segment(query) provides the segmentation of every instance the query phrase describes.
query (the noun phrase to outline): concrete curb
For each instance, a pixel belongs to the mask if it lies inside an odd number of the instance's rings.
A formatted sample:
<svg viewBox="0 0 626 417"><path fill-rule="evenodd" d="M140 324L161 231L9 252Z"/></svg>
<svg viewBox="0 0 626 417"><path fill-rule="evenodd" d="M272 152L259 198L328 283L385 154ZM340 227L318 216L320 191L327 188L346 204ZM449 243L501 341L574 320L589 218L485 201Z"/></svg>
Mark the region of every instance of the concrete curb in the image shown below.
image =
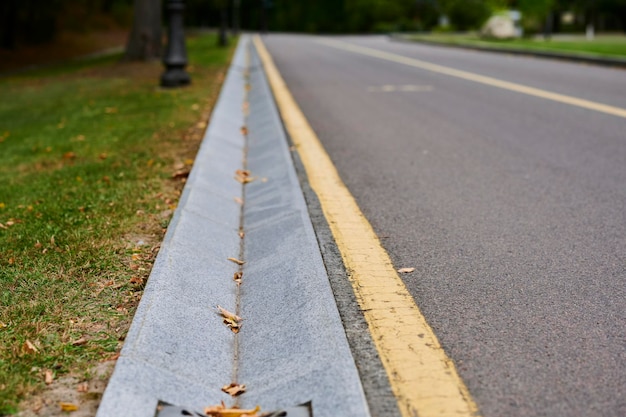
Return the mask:
<svg viewBox="0 0 626 417"><path fill-rule="evenodd" d="M397 34L392 34L388 37L394 41L410 43L421 43L429 45L474 50L504 54L516 55L558 60L589 64L612 67L626 68L626 59L597 57L589 55L585 55L565 54L553 52L548 52L499 48L484 47L473 45L451 44L442 42L419 39L409 39L405 36Z"/></svg>
<svg viewBox="0 0 626 417"><path fill-rule="evenodd" d="M247 385L247 392L236 400L243 409L260 405L265 412L312 401L314 416L370 416L357 370L352 357L289 151L283 128L260 63L247 36L242 36L192 171L156 261L121 354L98 411L97 417L153 417L159 401L200 410L223 401L230 405L235 401L221 391L221 387L235 381ZM241 330L236 336L225 326L213 309L217 304L244 317ZM242 168L242 158L256 180L244 186L233 179L235 171ZM243 283L239 288L232 278L238 268L228 257L240 258L242 254L247 263L243 266ZM250 116L245 117L241 107L247 99ZM233 197L245 198L243 212ZM240 221L244 228L243 247L239 234ZM247 139L240 130L245 124L248 129ZM250 91L245 87L249 79Z"/></svg>

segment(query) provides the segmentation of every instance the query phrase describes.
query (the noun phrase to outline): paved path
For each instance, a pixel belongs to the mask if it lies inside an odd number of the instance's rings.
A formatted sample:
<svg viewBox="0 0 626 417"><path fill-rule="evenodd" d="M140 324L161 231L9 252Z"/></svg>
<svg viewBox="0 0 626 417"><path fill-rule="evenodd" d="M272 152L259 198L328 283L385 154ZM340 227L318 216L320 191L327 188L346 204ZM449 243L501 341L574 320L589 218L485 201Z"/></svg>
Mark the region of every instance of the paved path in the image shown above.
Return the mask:
<svg viewBox="0 0 626 417"><path fill-rule="evenodd" d="M247 36L242 36L179 205L169 227L115 369L98 411L97 417L154 417L159 403L185 407L187 414L178 409L177 415L188 415L207 406L225 405L271 412L310 403L315 417L369 416L370 412L342 324L279 117L258 58ZM231 383L245 386L245 393L234 398L221 389Z"/></svg>
<svg viewBox="0 0 626 417"><path fill-rule="evenodd" d="M626 110L626 71L428 46L391 43L382 37L342 37L323 43L314 37L271 35L264 40L288 86L334 162L340 174L398 267L416 267L416 271L402 277L410 292L439 337L485 416L626 416L626 118L619 115ZM497 80L522 88L505 88Z"/></svg>

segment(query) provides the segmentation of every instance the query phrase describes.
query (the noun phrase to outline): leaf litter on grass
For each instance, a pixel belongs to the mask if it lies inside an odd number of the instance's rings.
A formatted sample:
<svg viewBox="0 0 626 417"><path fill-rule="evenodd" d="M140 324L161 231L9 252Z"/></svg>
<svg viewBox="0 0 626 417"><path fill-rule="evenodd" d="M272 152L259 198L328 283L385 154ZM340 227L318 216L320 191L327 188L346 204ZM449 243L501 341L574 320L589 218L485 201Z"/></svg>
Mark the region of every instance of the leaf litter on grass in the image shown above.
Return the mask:
<svg viewBox="0 0 626 417"><path fill-rule="evenodd" d="M65 73L57 68L49 76L43 71L0 80L0 94L16 98L0 104L0 116L7 124L0 154L0 193L2 197L0 241L0 286L9 290L0 294L7 308L0 311L0 321L10 324L10 331L0 331L0 379L4 388L0 391L0 415L37 407L38 398L46 406L49 394L66 377L87 372L101 361L116 357L141 294L155 255L149 248L158 247L184 182L168 180L168 168L176 161L192 161L202 136L197 126L199 117L206 120L218 91L218 75L222 73L229 51L211 52L214 37L191 41L190 59L198 60L193 87L184 93L155 90L154 84L161 70L159 64L107 64ZM131 252L124 247L128 235L134 233L148 236L148 244L133 261ZM168 216L162 217L150 197L159 191L170 200ZM58 412L58 402L76 403L83 412L83 401L60 397L53 405ZM51 384L44 371L30 372L35 369L53 371ZM188 112L189 106L196 103L202 111ZM212 56L215 61L209 63L206 51Z"/></svg>

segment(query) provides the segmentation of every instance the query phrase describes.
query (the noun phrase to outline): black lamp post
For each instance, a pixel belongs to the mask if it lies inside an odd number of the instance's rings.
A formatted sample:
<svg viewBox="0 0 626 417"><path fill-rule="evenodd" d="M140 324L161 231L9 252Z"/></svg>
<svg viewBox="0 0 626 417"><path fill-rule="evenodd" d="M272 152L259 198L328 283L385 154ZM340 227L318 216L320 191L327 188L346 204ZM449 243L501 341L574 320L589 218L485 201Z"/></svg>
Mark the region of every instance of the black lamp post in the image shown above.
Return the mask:
<svg viewBox="0 0 626 417"><path fill-rule="evenodd" d="M183 12L185 7L183 0L169 0L167 6L169 21L167 49L163 60L166 70L161 77L161 86L166 87L177 87L186 85L191 82L190 76L184 69L187 64L187 58L183 26Z"/></svg>

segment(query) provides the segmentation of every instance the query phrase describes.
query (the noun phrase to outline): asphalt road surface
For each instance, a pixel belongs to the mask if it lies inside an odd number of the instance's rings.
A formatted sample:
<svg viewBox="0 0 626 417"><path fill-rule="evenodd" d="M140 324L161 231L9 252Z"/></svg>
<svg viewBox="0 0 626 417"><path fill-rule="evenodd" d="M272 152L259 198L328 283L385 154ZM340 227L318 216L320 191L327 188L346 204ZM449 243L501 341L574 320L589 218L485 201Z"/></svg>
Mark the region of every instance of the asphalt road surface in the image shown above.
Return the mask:
<svg viewBox="0 0 626 417"><path fill-rule="evenodd" d="M272 34L263 38L289 88L397 267L416 267L416 271L402 278L456 366L484 416L626 416L626 117L556 101L337 48L320 42L320 38ZM626 71L622 70L464 50L394 42L382 37L345 37L333 39L584 100L626 109Z"/></svg>

